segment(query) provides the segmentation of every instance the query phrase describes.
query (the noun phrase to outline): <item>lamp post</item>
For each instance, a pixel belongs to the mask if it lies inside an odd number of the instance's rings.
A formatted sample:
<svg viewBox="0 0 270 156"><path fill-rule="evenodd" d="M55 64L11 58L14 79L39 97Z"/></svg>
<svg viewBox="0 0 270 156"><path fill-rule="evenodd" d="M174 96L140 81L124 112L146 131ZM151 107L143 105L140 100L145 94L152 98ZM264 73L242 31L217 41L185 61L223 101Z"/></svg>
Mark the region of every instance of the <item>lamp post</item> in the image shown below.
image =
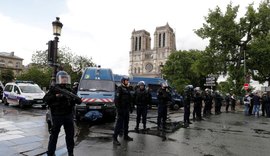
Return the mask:
<svg viewBox="0 0 270 156"><path fill-rule="evenodd" d="M53 68L53 71L51 79L51 85L54 86L55 84L56 79L57 67L59 66L57 61L58 45L59 40L58 36L62 35L61 34L61 30L63 26L63 25L59 20L61 19L58 17L56 17L56 20L52 22L53 30L53 35L55 36L53 41L49 41L48 46L48 58L49 66L50 64Z"/></svg>

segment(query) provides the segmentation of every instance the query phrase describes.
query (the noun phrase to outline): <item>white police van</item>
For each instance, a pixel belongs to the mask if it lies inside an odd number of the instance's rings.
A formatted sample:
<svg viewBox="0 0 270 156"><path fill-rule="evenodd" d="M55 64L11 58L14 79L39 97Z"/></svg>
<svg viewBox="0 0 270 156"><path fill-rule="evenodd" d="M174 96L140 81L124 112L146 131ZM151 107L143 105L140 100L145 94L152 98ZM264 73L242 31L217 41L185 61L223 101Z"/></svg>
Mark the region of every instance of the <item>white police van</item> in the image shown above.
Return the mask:
<svg viewBox="0 0 270 156"><path fill-rule="evenodd" d="M44 108L46 107L45 103L43 102L43 98L45 95L45 93L38 85L31 81L14 81L16 82L7 83L5 86L2 99L4 104L7 105L12 105L19 106L22 108L26 106L41 105L43 109Z"/></svg>

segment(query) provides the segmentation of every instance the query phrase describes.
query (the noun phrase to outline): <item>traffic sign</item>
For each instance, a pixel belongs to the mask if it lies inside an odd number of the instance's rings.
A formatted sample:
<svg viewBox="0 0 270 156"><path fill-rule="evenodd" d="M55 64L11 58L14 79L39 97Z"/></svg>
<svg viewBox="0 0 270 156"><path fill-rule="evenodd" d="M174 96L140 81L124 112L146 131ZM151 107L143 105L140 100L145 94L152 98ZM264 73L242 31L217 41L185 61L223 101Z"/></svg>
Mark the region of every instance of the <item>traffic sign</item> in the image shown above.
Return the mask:
<svg viewBox="0 0 270 156"><path fill-rule="evenodd" d="M248 90L249 86L249 84L247 83L244 84L244 89L247 90Z"/></svg>

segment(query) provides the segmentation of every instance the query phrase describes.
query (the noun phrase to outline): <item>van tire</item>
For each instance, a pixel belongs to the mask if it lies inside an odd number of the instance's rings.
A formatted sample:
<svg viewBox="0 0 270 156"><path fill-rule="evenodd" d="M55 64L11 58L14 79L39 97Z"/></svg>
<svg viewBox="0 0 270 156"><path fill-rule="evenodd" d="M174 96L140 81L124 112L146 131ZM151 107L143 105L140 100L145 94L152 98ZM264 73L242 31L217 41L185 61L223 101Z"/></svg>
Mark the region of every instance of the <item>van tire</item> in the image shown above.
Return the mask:
<svg viewBox="0 0 270 156"><path fill-rule="evenodd" d="M3 101L4 105L8 106L10 104L8 103L6 98L3 98Z"/></svg>
<svg viewBox="0 0 270 156"><path fill-rule="evenodd" d="M172 110L179 110L180 106L176 103L175 102L172 106Z"/></svg>
<svg viewBox="0 0 270 156"><path fill-rule="evenodd" d="M22 110L24 107L23 102L20 100L19 102L19 106Z"/></svg>

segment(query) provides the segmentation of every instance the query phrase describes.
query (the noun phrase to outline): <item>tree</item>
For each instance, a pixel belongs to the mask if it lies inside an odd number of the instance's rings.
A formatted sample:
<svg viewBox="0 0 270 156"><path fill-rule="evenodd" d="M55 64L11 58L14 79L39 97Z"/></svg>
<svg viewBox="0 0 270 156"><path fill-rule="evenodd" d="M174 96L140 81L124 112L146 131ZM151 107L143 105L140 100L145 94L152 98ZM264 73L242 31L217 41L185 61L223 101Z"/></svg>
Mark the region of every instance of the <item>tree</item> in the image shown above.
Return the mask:
<svg viewBox="0 0 270 156"><path fill-rule="evenodd" d="M96 64L92 62L92 58L87 58L89 57L77 55L73 53L72 52L69 47L63 47L58 50L58 62L63 69L68 72L71 76L72 82L79 81L83 70L85 67L89 67L96 66ZM32 62L37 66L43 69L49 70L47 69L50 68L48 64L47 57L48 50L44 50L46 51L36 51L32 56ZM49 77L51 77L51 73L46 73L50 75Z"/></svg>
<svg viewBox="0 0 270 156"><path fill-rule="evenodd" d="M244 54L249 51L249 46L252 42L254 38L264 33L269 32L269 17L270 15L268 11L269 7L269 1L264 1L260 6L257 13L252 4L248 6L247 11L244 17L237 18L237 15L239 6L232 6L231 2L227 7L225 13L222 13L220 8L216 7L214 10L210 10L208 15L205 19L206 23L203 24L203 27L195 31L196 34L203 39L209 39L209 44L206 51L209 55L211 55L217 59L215 65L218 69L218 73L228 74L231 79L236 81L235 87L236 91L234 92L241 94L241 89L245 81L246 74L244 70Z"/></svg>
<svg viewBox="0 0 270 156"><path fill-rule="evenodd" d="M171 84L173 86L177 89L178 92L183 92L185 86L191 84L195 86L196 87L202 87L205 81L205 76L198 72L196 72L197 61L202 55L200 51L196 50L192 50L188 51L181 51L173 52L169 57L164 66L162 70L162 72L164 76Z"/></svg>
<svg viewBox="0 0 270 156"><path fill-rule="evenodd" d="M2 79L4 84L9 82L13 81L15 77L14 78L14 74L12 70L8 69L5 69L1 71L1 81Z"/></svg>
<svg viewBox="0 0 270 156"><path fill-rule="evenodd" d="M17 77L18 80L32 81L36 83L41 87L45 87L47 88L50 86L48 86L50 82L50 76L51 70L49 70L45 68L46 69L41 69L37 66L33 66L28 69L28 70Z"/></svg>

